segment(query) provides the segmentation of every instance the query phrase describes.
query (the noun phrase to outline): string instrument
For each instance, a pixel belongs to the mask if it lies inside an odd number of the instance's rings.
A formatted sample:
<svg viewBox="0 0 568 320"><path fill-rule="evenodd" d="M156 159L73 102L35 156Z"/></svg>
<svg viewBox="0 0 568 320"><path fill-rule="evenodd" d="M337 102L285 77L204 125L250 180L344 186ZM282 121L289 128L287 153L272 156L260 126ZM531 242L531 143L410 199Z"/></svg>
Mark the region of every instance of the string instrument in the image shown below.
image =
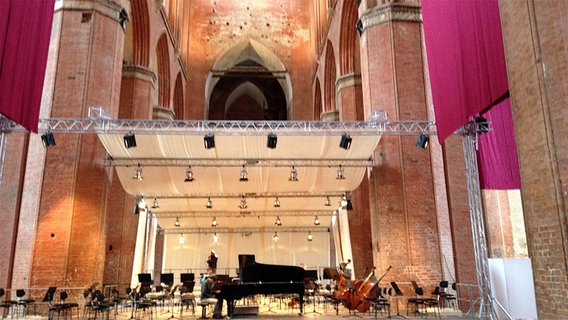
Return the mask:
<svg viewBox="0 0 568 320"><path fill-rule="evenodd" d="M376 297L376 292L374 289L378 284L390 270L393 266L389 266L386 271L375 283L369 282L369 280L375 271L371 271L367 277L363 281L359 281L354 284L354 289L349 294L347 306L349 310L356 310L362 313L367 312L370 308L370 303L368 298Z"/></svg>
<svg viewBox="0 0 568 320"><path fill-rule="evenodd" d="M334 297L337 299L341 299L346 291L347 287L347 283L348 279L347 280L343 273L342 271L339 275L339 279L337 280L336 289L334 293ZM344 269L351 261L349 258L345 265ZM343 271L345 270L340 270Z"/></svg>

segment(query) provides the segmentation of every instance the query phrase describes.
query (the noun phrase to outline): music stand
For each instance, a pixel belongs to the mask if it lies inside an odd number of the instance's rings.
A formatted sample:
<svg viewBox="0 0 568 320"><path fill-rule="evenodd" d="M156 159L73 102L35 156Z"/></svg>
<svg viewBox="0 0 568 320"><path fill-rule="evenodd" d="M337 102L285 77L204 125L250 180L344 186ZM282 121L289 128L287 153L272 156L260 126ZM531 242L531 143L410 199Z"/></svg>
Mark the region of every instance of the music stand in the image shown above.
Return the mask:
<svg viewBox="0 0 568 320"><path fill-rule="evenodd" d="M390 282L391 287L393 288L395 292L395 296L393 297L391 295L391 298L394 298L396 299L396 303L397 311L396 316L402 317L403 318L407 318L400 314L399 309L399 299L402 297L404 297L404 295L398 285L393 281L394 282Z"/></svg>
<svg viewBox="0 0 568 320"><path fill-rule="evenodd" d="M317 286L314 282L312 277L308 276L305 279L305 288L310 296L310 293L313 299L313 311L309 312L310 313L323 314L321 313L316 311L316 302L315 297ZM317 270L312 270L315 271L315 276L317 280ZM313 271L311 270L306 270L306 274L309 271Z"/></svg>

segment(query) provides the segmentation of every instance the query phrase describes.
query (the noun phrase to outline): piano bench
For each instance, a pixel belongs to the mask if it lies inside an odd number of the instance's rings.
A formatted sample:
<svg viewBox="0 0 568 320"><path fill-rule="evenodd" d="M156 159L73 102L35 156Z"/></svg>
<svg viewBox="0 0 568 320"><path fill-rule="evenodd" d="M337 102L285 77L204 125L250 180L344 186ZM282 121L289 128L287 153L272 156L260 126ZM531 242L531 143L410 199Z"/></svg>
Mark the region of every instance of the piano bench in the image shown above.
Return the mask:
<svg viewBox="0 0 568 320"><path fill-rule="evenodd" d="M197 304L202 307L202 315L201 319L206 319L207 317L207 306L216 304L218 300L215 298L205 298L207 299L203 299Z"/></svg>

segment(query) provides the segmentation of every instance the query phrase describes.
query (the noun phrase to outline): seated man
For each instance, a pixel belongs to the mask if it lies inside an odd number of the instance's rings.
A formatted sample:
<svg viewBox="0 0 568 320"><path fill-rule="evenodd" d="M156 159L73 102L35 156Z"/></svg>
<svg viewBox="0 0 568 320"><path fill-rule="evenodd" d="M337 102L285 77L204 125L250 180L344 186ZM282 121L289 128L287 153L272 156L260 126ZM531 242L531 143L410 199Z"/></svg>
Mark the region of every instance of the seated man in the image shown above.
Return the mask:
<svg viewBox="0 0 568 320"><path fill-rule="evenodd" d="M216 285L216 281L215 276L211 268L208 268L208 275L204 277L204 281L201 284L201 301L204 302L211 303L211 304L215 303L215 307L213 313L213 318L218 319L223 319L222 313L223 303L223 299L218 299L215 297L220 291Z"/></svg>

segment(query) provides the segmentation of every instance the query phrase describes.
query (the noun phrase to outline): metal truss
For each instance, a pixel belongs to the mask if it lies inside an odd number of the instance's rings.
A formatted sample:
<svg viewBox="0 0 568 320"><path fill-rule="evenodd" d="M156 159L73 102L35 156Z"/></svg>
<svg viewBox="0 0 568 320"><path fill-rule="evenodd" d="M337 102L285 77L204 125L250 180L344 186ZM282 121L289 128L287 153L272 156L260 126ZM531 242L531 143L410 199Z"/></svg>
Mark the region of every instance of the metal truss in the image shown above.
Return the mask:
<svg viewBox="0 0 568 320"><path fill-rule="evenodd" d="M487 131L480 131L478 124L474 122L471 122L462 127L462 137L464 157L466 169L466 175L470 213L476 269L477 279L479 290L479 300L480 304L479 308L479 317L485 319L497 319L495 311L493 307L488 260L487 244L485 236L484 216L483 211L477 159L476 151L478 134ZM473 311L474 305L469 310Z"/></svg>
<svg viewBox="0 0 568 320"><path fill-rule="evenodd" d="M173 158L107 158L105 161L105 166L122 167L135 167L139 165L147 167L186 167L190 165L193 167L241 167L244 165L248 166L261 167L340 167L374 167L374 158L362 159L265 159L253 159L249 158L237 159L209 159L205 158L201 159Z"/></svg>
<svg viewBox="0 0 568 320"><path fill-rule="evenodd" d="M191 195L145 195L144 199L155 199L159 200L166 199L205 199L209 198L213 199L217 198L221 198L225 199L230 198L245 198L249 199L254 198L303 198L320 198L349 196L350 192L346 191L347 192L294 192L272 193L239 193L207 194L200 194L196 193Z"/></svg>
<svg viewBox="0 0 568 320"><path fill-rule="evenodd" d="M332 216L334 211L330 210L299 211L278 211L274 210L270 211L249 211L243 210L243 212L227 211L222 212L208 211L196 211L192 212L190 211L154 212L150 209L153 214L160 218L182 218L180 217L199 218L203 217L207 218L216 217L216 218L225 217L264 217L280 216L281 217L291 216L298 217L313 217L317 215L319 217Z"/></svg>
<svg viewBox="0 0 568 320"><path fill-rule="evenodd" d="M207 134L240 136L247 135L252 136L273 133L280 135L336 135L347 134L356 136L391 135L416 135L421 133L431 135L436 134L435 123L431 121L388 121L385 112L374 112L368 121L241 121L153 120L114 119L107 114L102 107L89 107L88 119L57 118L39 119L38 128L39 133L51 132L58 133L124 134L128 133L143 134L199 135ZM5 117L0 122L0 131L7 132L26 132L25 129Z"/></svg>
<svg viewBox="0 0 568 320"><path fill-rule="evenodd" d="M241 234L249 236L253 233L267 232L290 233L317 233L330 232L329 227L295 227L291 228L283 227L259 228L221 228L217 227L205 228L183 228L179 227L169 228L162 228L160 232L167 234L205 234L226 233Z"/></svg>

